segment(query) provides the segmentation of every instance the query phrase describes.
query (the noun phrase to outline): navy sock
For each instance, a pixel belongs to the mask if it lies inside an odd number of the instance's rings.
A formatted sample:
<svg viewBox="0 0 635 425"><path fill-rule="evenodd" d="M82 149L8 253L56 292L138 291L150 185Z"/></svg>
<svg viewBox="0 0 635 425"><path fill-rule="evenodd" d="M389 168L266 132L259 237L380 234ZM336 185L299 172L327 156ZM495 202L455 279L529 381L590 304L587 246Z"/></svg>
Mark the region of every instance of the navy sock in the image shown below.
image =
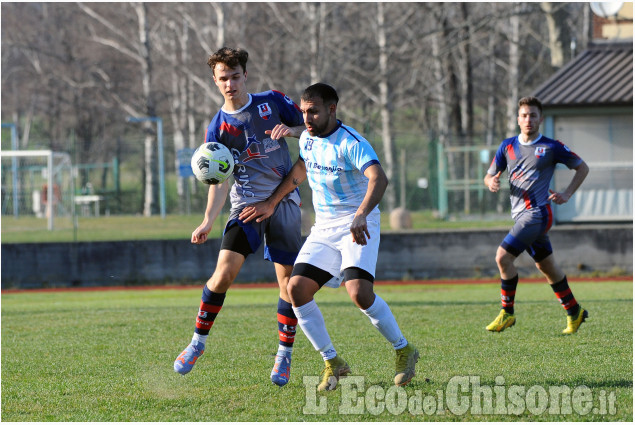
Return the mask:
<svg viewBox="0 0 635 425"><path fill-rule="evenodd" d="M518 274L514 277L506 280L501 278L501 300L502 306L505 311L510 314L514 314L514 302L517 284L518 284Z"/></svg>
<svg viewBox="0 0 635 425"><path fill-rule="evenodd" d="M285 351L291 351L295 339L296 329L298 321L292 307L291 303L285 301L281 298L279 298L277 312L279 343L281 349L285 349Z"/></svg>
<svg viewBox="0 0 635 425"><path fill-rule="evenodd" d="M550 285L556 296L568 315L573 316L577 316L579 311L580 307L575 298L568 284L566 276L560 281Z"/></svg>

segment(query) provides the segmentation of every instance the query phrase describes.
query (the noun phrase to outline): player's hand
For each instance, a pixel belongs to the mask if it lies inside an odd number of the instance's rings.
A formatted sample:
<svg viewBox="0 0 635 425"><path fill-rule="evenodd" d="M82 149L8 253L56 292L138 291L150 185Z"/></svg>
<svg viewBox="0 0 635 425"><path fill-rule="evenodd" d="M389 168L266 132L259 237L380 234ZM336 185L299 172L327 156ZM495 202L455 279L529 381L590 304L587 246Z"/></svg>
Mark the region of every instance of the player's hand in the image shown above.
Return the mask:
<svg viewBox="0 0 635 425"><path fill-rule="evenodd" d="M196 244L202 244L206 242L208 237L209 232L211 231L212 225L211 223L204 222L196 228L192 233L191 239L191 243Z"/></svg>
<svg viewBox="0 0 635 425"><path fill-rule="evenodd" d="M288 136L292 136L292 132L290 128L287 126L283 124L278 124L271 130L267 130L266 129L265 134L271 135L270 136L272 140L277 140L284 137Z"/></svg>
<svg viewBox="0 0 635 425"><path fill-rule="evenodd" d="M270 203L266 201L262 201L254 204L249 205L242 210L238 218L245 223L255 219L257 223L259 223L272 216L276 207L270 205Z"/></svg>
<svg viewBox="0 0 635 425"><path fill-rule="evenodd" d="M502 172L503 171L499 171L496 175L492 176L490 180L489 179L488 189L492 192L497 192L500 188L500 176Z"/></svg>
<svg viewBox="0 0 635 425"><path fill-rule="evenodd" d="M354 242L360 245L367 245L367 239L370 239L370 234L368 230L366 219L364 216L356 216L353 221L351 225L350 229Z"/></svg>
<svg viewBox="0 0 635 425"><path fill-rule="evenodd" d="M548 200L552 201L557 204L560 205L566 203L570 198L569 194L556 192L550 189L549 188L549 192L552 194L548 197Z"/></svg>

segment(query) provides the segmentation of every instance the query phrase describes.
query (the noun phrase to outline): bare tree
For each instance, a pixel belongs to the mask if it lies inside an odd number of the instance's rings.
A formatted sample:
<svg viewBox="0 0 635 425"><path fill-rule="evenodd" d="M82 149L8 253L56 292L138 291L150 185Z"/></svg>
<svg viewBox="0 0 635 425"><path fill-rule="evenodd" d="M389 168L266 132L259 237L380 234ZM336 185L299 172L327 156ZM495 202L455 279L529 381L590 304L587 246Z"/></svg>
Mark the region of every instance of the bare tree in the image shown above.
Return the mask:
<svg viewBox="0 0 635 425"><path fill-rule="evenodd" d="M379 49L379 97L378 101L381 115L381 130L384 152L386 173L389 180L394 182L395 167L394 152L395 150L393 141L392 126L392 111L389 68L389 58L384 3L380 2L377 5L377 42ZM396 206L396 195L394 184L390 184L386 190L386 199L389 211L392 211Z"/></svg>
<svg viewBox="0 0 635 425"><path fill-rule="evenodd" d="M85 4L79 3L79 7L99 24L100 31L92 27L90 29L92 41L111 48L135 61L138 66L138 75L141 81L142 97L139 101L127 101L118 93L111 93L124 112L136 118L157 118L153 89L153 68L150 29L148 18L147 3L132 3L131 5L136 17L136 34L128 34L122 33L121 24L110 20L103 14ZM144 121L143 125L145 133L144 148L144 170L143 175L144 191L143 215L148 216L158 213L158 182L156 136L152 121ZM102 30L105 34L101 35Z"/></svg>
<svg viewBox="0 0 635 425"><path fill-rule="evenodd" d="M515 105L520 94L528 93L553 72L551 56L557 54L553 39L558 39L566 62L568 41L574 37L581 42L578 48L584 48L586 4L420 3L363 4L357 3L117 3L2 3L2 119L16 121L24 148L38 138L56 149L74 150L69 134L75 134L78 161L98 161L117 151L125 161L140 161L132 169L143 170L144 199L139 198L139 210L152 212L157 173L152 168L156 163L154 124L146 122L149 132L143 143L126 143L139 127L125 123L125 116L167 116L164 128L168 161L180 147L197 145L211 117L224 101L212 84L206 56L225 44L249 50L249 90L279 89L294 98L310 83L318 80L333 84L340 93L340 116L378 144L377 150L391 180L400 180L394 152L406 145L427 159L429 142L437 138L445 147L480 142L494 144L497 139L515 133ZM450 178L460 178L465 165L449 157ZM561 35L555 38L547 20L551 14ZM410 167L407 172L419 176L426 167ZM383 207L393 208L393 195L387 194Z"/></svg>
<svg viewBox="0 0 635 425"><path fill-rule="evenodd" d="M541 7L546 19L549 37L549 48L551 55L551 65L556 68L561 68L564 64L567 56L566 52L571 40L570 34L566 27L566 22L568 14L564 3L541 2Z"/></svg>
<svg viewBox="0 0 635 425"><path fill-rule="evenodd" d="M508 76L508 83L506 109L506 120L507 124L506 131L506 138L516 133L517 125L514 119L516 115L516 106L518 99L520 71L520 18L519 14L521 9L515 4L514 9L516 13L512 14L509 19L509 64L507 68Z"/></svg>

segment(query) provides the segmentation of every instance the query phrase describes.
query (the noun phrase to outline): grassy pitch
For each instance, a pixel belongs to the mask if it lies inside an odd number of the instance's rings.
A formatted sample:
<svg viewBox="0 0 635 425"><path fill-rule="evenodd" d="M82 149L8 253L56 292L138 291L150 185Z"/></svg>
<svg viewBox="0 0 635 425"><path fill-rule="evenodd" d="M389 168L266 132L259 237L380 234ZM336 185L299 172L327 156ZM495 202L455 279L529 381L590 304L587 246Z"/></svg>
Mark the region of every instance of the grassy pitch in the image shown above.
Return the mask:
<svg viewBox="0 0 635 425"><path fill-rule="evenodd" d="M270 383L269 376L277 346L276 304L277 288L249 289L232 288L212 330L205 352L190 375L180 376L172 370L173 361L190 340L201 289L9 293L2 294L2 421L19 421L439 421L631 421L633 417L633 282L577 282L573 278L571 286L579 302L591 313L578 334L566 337L559 334L566 324L565 314L547 284L520 283L516 297L517 325L497 335L483 329L499 312L498 284L377 286L376 292L388 302L406 337L421 351L416 377L409 386L398 390L392 384L395 357L390 346L351 303L344 289L325 288L316 295L336 349L350 364L353 376L342 380L338 389L327 394L315 394L312 384L324 365L302 332L298 329L290 383L281 389Z"/></svg>

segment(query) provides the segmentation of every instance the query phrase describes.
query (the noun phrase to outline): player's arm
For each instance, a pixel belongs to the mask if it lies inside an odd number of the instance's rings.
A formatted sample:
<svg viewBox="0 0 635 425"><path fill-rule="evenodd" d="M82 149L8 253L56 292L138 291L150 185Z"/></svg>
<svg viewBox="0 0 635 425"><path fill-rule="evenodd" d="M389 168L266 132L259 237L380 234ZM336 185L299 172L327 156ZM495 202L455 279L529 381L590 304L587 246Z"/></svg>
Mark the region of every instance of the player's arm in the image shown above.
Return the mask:
<svg viewBox="0 0 635 425"><path fill-rule="evenodd" d="M555 192L550 189L549 191L551 194L548 199L558 204L562 204L566 203L577 190L581 185L587 176L589 172L589 167L583 160L578 166L574 168L576 171L570 183L564 192Z"/></svg>
<svg viewBox="0 0 635 425"><path fill-rule="evenodd" d="M207 204L203 221L193 232L191 238L191 243L196 244L201 244L206 242L208 234L211 230L213 223L220 213L225 202L229 189L229 183L228 180L218 185L209 185Z"/></svg>
<svg viewBox="0 0 635 425"><path fill-rule="evenodd" d="M484 178L484 182L486 186L492 192L497 192L500 188L500 176L502 172L503 171L500 171L494 175L487 173L486 174Z"/></svg>
<svg viewBox="0 0 635 425"><path fill-rule="evenodd" d="M276 125L272 130L266 130L264 133L270 135L272 140L277 140L284 137L289 137L300 138L302 132L306 129L304 125L290 127L285 124L280 123Z"/></svg>
<svg viewBox="0 0 635 425"><path fill-rule="evenodd" d="M377 163L370 166L364 171L364 175L369 179L366 194L356 213L350 228L351 233L355 242L360 245L366 245L366 238L371 238L368 230L366 218L371 211L379 204L384 194L388 184L388 179L381 165Z"/></svg>
<svg viewBox="0 0 635 425"><path fill-rule="evenodd" d="M290 98L283 93L275 90L272 90L273 95L278 107L280 119L281 123L276 125L271 131L265 131L266 134L271 135L271 139L277 140L283 137L290 137L299 138L305 129L302 113L296 103Z"/></svg>
<svg viewBox="0 0 635 425"><path fill-rule="evenodd" d="M297 188L306 178L306 167L303 159L300 156L287 175L270 196L266 200L252 204L244 208L239 215L239 219L245 222L255 219L258 223L270 217L278 204L288 194Z"/></svg>

